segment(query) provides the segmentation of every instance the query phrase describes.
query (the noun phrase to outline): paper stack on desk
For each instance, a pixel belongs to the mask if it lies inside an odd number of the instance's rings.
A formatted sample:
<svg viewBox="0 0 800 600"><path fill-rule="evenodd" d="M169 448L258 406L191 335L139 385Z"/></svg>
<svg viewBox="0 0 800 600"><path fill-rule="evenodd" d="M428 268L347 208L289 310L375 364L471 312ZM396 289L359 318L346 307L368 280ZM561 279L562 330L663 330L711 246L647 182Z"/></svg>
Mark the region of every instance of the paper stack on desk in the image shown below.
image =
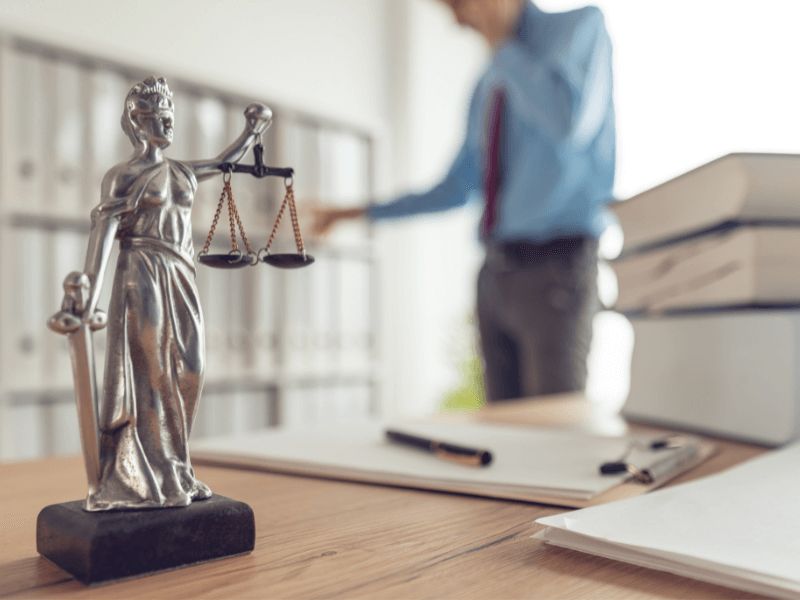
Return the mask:
<svg viewBox="0 0 800 600"><path fill-rule="evenodd" d="M771 452L720 474L639 497L536 520L547 528L534 536L550 544L755 593L778 597L796 598L800 596L800 480L797 473L800 462L800 444L782 450Z"/></svg>
<svg viewBox="0 0 800 600"><path fill-rule="evenodd" d="M490 450L494 458L488 467L471 467L443 460L429 453L386 441L384 424L366 423L271 430L226 437L199 440L193 444L192 457L196 463L246 468L363 482L435 490L576 507L642 493L665 482L706 459L713 451L713 445L688 437L683 448L654 451L637 448L627 459L637 467L661 473L652 484L628 483L629 474L601 475L598 469L603 462L620 460L635 438L627 436L609 437L561 430L454 422L418 422L392 427L410 434L471 447Z"/></svg>
<svg viewBox="0 0 800 600"><path fill-rule="evenodd" d="M622 413L627 417L667 426L693 429L768 444L780 444L800 437L800 384L793 373L800 354L800 155L756 154L730 154L613 206L625 236L623 252L614 263L620 293L615 308L631 317L635 338L629 399Z"/></svg>

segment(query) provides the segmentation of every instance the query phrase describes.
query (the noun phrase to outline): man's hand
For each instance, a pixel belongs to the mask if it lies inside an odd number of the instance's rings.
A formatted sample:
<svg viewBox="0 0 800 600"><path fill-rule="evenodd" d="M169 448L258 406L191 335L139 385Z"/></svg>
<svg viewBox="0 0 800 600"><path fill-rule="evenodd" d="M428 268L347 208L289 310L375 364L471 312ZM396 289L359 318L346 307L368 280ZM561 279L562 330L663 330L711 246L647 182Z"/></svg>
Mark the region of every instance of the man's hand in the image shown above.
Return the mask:
<svg viewBox="0 0 800 600"><path fill-rule="evenodd" d="M323 205L319 203L314 203L307 206L308 214L311 220L310 228L312 236L319 238L326 236L335 225L341 221L358 219L365 216L366 209L361 207L355 208L339 208Z"/></svg>

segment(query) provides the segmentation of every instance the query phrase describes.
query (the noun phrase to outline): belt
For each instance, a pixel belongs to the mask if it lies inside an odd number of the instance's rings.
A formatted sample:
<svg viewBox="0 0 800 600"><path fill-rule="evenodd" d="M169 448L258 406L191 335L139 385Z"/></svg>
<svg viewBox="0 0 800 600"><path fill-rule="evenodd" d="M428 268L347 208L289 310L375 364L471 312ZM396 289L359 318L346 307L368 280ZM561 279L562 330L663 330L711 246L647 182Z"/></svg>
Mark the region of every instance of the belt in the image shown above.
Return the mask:
<svg viewBox="0 0 800 600"><path fill-rule="evenodd" d="M570 255L585 248L590 245L596 244L596 240L589 236L570 236L557 238L544 242L539 243L525 241L494 243L487 245L486 251L487 257L487 262L501 261L507 264L528 264L535 263L545 258L560 255Z"/></svg>

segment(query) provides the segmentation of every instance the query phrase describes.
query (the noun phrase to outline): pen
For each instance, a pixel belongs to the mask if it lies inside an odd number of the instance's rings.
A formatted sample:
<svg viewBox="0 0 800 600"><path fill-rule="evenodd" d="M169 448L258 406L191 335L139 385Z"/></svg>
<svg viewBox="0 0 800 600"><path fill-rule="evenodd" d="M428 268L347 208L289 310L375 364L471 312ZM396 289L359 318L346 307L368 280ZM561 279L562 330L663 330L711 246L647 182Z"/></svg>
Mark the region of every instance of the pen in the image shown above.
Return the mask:
<svg viewBox="0 0 800 600"><path fill-rule="evenodd" d="M427 438L391 429L386 429L386 436L390 441L420 449L433 454L439 458L470 466L481 467L489 465L492 460L492 453L488 450L468 447Z"/></svg>

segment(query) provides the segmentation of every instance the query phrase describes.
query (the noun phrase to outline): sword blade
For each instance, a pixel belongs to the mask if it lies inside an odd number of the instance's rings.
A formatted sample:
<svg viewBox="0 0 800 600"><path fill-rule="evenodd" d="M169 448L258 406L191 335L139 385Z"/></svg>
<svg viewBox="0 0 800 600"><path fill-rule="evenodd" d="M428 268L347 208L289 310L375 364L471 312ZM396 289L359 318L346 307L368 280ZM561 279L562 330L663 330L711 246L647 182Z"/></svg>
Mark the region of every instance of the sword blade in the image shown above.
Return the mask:
<svg viewBox="0 0 800 600"><path fill-rule="evenodd" d="M78 329L71 333L67 334L73 371L79 427L82 447L88 483L91 492L96 489L100 476L100 457L97 406L97 392L94 361L92 331L87 323L81 323Z"/></svg>

